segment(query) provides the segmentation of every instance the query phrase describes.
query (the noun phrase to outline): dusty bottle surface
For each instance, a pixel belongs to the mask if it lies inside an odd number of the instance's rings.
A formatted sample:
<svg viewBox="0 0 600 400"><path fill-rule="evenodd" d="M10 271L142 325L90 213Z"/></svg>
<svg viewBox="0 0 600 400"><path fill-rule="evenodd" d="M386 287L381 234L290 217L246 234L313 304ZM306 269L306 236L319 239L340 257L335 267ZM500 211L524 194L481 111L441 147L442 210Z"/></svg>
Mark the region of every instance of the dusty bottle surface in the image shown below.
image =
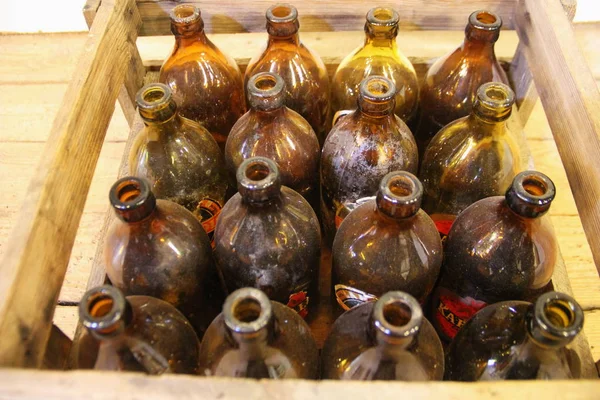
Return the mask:
<svg viewBox="0 0 600 400"><path fill-rule="evenodd" d="M285 83L285 105L298 113L310 123L322 145L330 126L330 97L329 78L324 63L318 55L301 42L298 31L299 26L297 9L290 4L275 4L266 11L268 39L265 49L258 55L251 59L245 73L245 79L246 85L251 77L260 72L271 72L280 75Z"/></svg>
<svg viewBox="0 0 600 400"><path fill-rule="evenodd" d="M284 105L285 97L285 83L279 75L268 72L256 74L249 79L247 88L250 110L237 121L229 135L225 151L225 158L230 175L234 176L241 163L246 159L257 156L266 157L276 162L280 173L281 184L294 190L303 196L314 206L318 206L318 174L320 151L318 140L309 123L300 115Z"/></svg>
<svg viewBox="0 0 600 400"><path fill-rule="evenodd" d="M568 379L579 378L581 373L581 362L576 352L568 347L582 329L584 320L583 310L575 300L566 294L555 292L548 292L540 296L534 304L520 301L512 301L502 302L485 307L472 318L457 335L448 349L446 357L446 379L461 381L547 379Z"/></svg>
<svg viewBox="0 0 600 400"><path fill-rule="evenodd" d="M221 376L263 379L318 379L319 359L317 346L305 321L291 309L277 302L269 300L266 294L255 288L242 288L229 295L223 307L223 312L211 323L202 343L200 353L200 373L209 376Z"/></svg>
<svg viewBox="0 0 600 400"><path fill-rule="evenodd" d="M410 129L394 112L395 97L396 89L392 81L382 76L372 76L362 82L358 99L358 109L340 119L333 127L323 147L320 170L321 180L321 214L323 225L328 243L332 243L337 228L350 209L355 208L360 199L375 195L384 176L393 171L404 170L416 174L418 159L417 148Z"/></svg>
<svg viewBox="0 0 600 400"><path fill-rule="evenodd" d="M106 285L89 290L82 299L79 306L80 319L87 331L82 337L77 350L78 368L121 371L138 371L150 374L176 373L193 374L198 373L200 343L190 323L179 311L167 302L148 296L124 296L122 292L113 286Z"/></svg>
<svg viewBox="0 0 600 400"><path fill-rule="evenodd" d="M551 278L557 258L557 243L551 223L544 215L548 210L555 195L555 187L551 180L543 174L535 171L524 171L517 175L505 196L494 196L479 201L469 207L457 217L448 236L440 281L434 290L432 298L432 321L441 338L449 341L478 310L491 303L508 300L520 300L533 291L541 289L547 285Z"/></svg>
<svg viewBox="0 0 600 400"><path fill-rule="evenodd" d="M415 296L422 305L433 288L438 276L442 262L442 244L435 225L431 219L420 207L423 190L421 183L413 174L403 171L389 173L382 180L375 200L370 200L354 210L344 219L335 237L332 253L334 287L337 302L345 310L375 299L392 290L401 290Z"/></svg>
<svg viewBox="0 0 600 400"><path fill-rule="evenodd" d="M237 176L239 193L233 196L225 206L218 221L215 236L216 247L215 256L223 281L229 292L245 287L254 287L263 291L270 299L286 304L303 316L308 314L308 304L317 300L316 290L320 260L321 237L318 219L308 202L300 195L291 189L281 185L280 176L277 165L271 160L261 157L253 157L244 161L238 169Z"/></svg>
<svg viewBox="0 0 600 400"><path fill-rule="evenodd" d="M422 155L429 142L442 127L455 120L470 114L475 101L478 88L485 83L493 81L508 84L507 76L497 60L494 51L494 44L498 40L502 23L500 16L488 11L481 10L471 13L465 31L465 40L457 49L437 60L429 69L423 81L420 91L420 118L415 137Z"/></svg>
<svg viewBox="0 0 600 400"><path fill-rule="evenodd" d="M396 11L390 8L377 7L370 10L366 15L365 34L365 40L364 44L345 57L338 67L332 81L332 112L336 113L343 110L356 109L356 104L360 91L361 82L367 77L376 75L384 76L392 81L396 87L394 113L409 124L417 112L419 90L417 77L413 66L400 50L397 45L396 38L398 34L399 15Z"/></svg>
<svg viewBox="0 0 600 400"><path fill-rule="evenodd" d="M171 54L161 67L159 80L170 87L183 116L200 123L211 133L219 145L223 149L229 132L236 121L245 111L245 103L242 76L238 66L233 59L220 51L205 35L203 21L200 14L200 10L192 5L183 5L175 6L171 13L171 30L175 36L175 46Z"/></svg>
<svg viewBox="0 0 600 400"><path fill-rule="evenodd" d="M390 380L413 381L441 380L444 374L444 356L441 343L430 323L423 316L421 308L416 299L404 292L395 291L384 294L377 302L363 304L352 309L341 315L335 322L322 350L322 379L358 380Z"/></svg>
<svg viewBox="0 0 600 400"><path fill-rule="evenodd" d="M423 209L433 218L442 235L447 235L454 219L461 212L475 202L486 197L503 195L510 186L516 174L525 168L520 148L514 138L517 133L511 132L507 121L510 117L514 101L514 92L507 86L501 83L489 82L480 86L471 114L447 125L435 136L428 146L423 159L420 176L424 184Z"/></svg>
<svg viewBox="0 0 600 400"><path fill-rule="evenodd" d="M214 267L209 239L198 220L188 211L178 204L164 200L156 200L147 181L139 178L127 177L117 181L110 190L109 198L117 216L106 237L104 256L108 276L112 284L128 295L143 295L155 297L166 301L183 311L200 336L217 313L219 308L214 308L211 315L209 301L214 292L220 290L219 282L211 282L218 287L209 287L208 277L213 274Z"/></svg>
<svg viewBox="0 0 600 400"><path fill-rule="evenodd" d="M211 241L217 218L225 202L230 181L225 170L225 164L218 145L208 131L196 122L180 116L169 88L163 84L148 84L138 92L136 100L140 114L145 124L145 128L136 135L129 156L129 167L131 175L142 177L149 181L152 191L157 198L169 200L181 205L193 213L201 222Z"/></svg>

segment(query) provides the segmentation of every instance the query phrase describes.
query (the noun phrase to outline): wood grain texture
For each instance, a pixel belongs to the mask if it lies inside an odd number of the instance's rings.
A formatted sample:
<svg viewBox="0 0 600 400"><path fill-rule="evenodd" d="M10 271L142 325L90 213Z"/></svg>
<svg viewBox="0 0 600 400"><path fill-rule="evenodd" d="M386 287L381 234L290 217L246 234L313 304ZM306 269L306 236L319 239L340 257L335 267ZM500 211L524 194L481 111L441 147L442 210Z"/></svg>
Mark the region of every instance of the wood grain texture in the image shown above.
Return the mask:
<svg viewBox="0 0 600 400"><path fill-rule="evenodd" d="M447 382L430 382L416 383L387 381L361 382L290 380L262 380L219 378L204 378L182 375L147 376L139 373L78 371L64 372L11 370L7 369L0 372L0 399L27 400L42 398L58 398L62 400L81 399L83 393L102 400L139 399L177 400L182 399L224 400L241 399L278 400L282 399L299 400L360 398L366 400L396 400L405 396L413 400L445 399L450 400L476 399L481 400L504 399L525 399L540 398L570 400L596 399L600 388L600 380L555 381L551 384L544 381L516 381L469 383Z"/></svg>
<svg viewBox="0 0 600 400"><path fill-rule="evenodd" d="M91 27L92 24L97 12L102 0L86 0L82 11L88 27Z"/></svg>
<svg viewBox="0 0 600 400"><path fill-rule="evenodd" d="M316 32L362 30L365 23L365 16L369 9L376 6L393 8L399 12L401 30L464 30L469 15L476 9L483 9L495 12L502 17L505 29L514 29L513 16L516 0L479 0L476 5L466 0L408 0L382 1L375 3L362 0L333 0L326 3L320 0L305 0L292 3L297 7L301 29L305 32ZM217 2L210 0L194 0L185 2L196 5L201 11L207 33L226 33L263 32L265 25L265 11L275 2L264 0L245 0L241 8L238 0L225 0ZM144 36L159 35L171 35L169 13L178 2L154 0L138 0L138 7L143 20L143 24L140 34Z"/></svg>
<svg viewBox="0 0 600 400"><path fill-rule="evenodd" d="M518 22L517 30L525 49L525 53L549 121L562 160L564 165L597 267L600 268L600 179L600 100L598 89L584 58L579 49L568 19L557 2L549 0L522 0L519 4L519 11L515 14Z"/></svg>
<svg viewBox="0 0 600 400"><path fill-rule="evenodd" d="M95 166L112 113L119 88L124 78L124 66L130 58L128 44L134 45L140 21L133 0L104 1L99 10L76 70L76 77L68 87L34 178L31 182L23 206L0 267L0 332L0 365L35 367L41 364L52 325L52 317L67 266L75 236Z"/></svg>
<svg viewBox="0 0 600 400"><path fill-rule="evenodd" d="M51 330L47 346L46 347L42 367L46 369L63 370L67 369L69 356L70 354L72 342L70 338L59 328L53 324Z"/></svg>

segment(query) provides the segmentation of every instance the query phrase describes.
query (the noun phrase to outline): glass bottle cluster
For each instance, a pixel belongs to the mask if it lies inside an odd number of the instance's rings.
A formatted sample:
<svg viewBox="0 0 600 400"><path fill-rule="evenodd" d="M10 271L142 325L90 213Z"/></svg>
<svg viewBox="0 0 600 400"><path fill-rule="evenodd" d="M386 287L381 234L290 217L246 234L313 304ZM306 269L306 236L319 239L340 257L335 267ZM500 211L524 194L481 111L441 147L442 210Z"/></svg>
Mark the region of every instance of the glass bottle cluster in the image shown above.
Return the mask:
<svg viewBox="0 0 600 400"><path fill-rule="evenodd" d="M137 95L138 110L145 124L134 140L129 157L130 176L115 182L108 196L117 217L106 238L105 259L110 285L89 290L80 303L80 317L87 330L78 343L77 366L88 368L260 378L395 380L472 380L576 378L578 369L568 346L583 327L583 310L566 294L548 291L557 255L557 243L546 214L556 193L553 182L541 172L524 170L527 162L518 141L522 134L507 78L493 52L503 22L494 12L476 11L468 17L464 41L456 50L434 62L420 85L414 68L397 46L399 15L394 9L377 7L366 13L365 42L342 61L330 81L323 61L300 41L298 11L290 4L276 4L266 11L268 41L264 50L250 61L243 78L235 61L220 51L205 35L200 11L192 5L177 5L170 14L176 47L160 69L160 82L144 86ZM320 353L307 323L326 300L318 298L322 247L331 249L332 302L336 319Z"/></svg>

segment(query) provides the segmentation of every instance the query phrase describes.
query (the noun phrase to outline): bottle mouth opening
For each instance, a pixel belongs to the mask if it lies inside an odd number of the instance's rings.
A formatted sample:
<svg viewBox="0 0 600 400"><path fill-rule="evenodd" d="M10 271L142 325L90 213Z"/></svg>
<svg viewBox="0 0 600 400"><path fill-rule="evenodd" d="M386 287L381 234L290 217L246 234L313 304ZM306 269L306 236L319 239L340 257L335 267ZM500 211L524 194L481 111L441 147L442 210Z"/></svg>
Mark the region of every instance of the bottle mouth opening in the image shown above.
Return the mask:
<svg viewBox="0 0 600 400"><path fill-rule="evenodd" d="M572 326L575 320L575 313L571 306L567 301L554 299L544 305L544 314L550 325L558 329L563 329Z"/></svg>
<svg viewBox="0 0 600 400"><path fill-rule="evenodd" d="M297 10L293 5L289 4L275 4L268 9L266 13L266 17L269 22L278 23L282 23L293 22L298 18L298 14Z"/></svg>
<svg viewBox="0 0 600 400"><path fill-rule="evenodd" d="M479 10L472 13L469 18L469 23L476 28L484 30L499 30L502 25L502 19L496 14L489 11L483 10Z"/></svg>
<svg viewBox="0 0 600 400"><path fill-rule="evenodd" d="M551 202L555 195L555 188L553 182L545 175L536 171L525 171L520 173L515 177L514 184L515 190L519 198L524 201L533 205L545 205Z"/></svg>
<svg viewBox="0 0 600 400"><path fill-rule="evenodd" d="M200 17L200 11L196 6L185 4L175 6L170 14L171 21L177 24L188 24L197 21Z"/></svg>
<svg viewBox="0 0 600 400"><path fill-rule="evenodd" d="M238 183L238 190L244 199L253 202L264 202L269 200L279 194L281 183L280 185L279 171L276 163L268 158L262 157L253 157L243 161L239 167L236 176Z"/></svg>
<svg viewBox="0 0 600 400"><path fill-rule="evenodd" d="M372 76L364 79L361 85L361 90L360 90L362 97L374 102L385 102L394 98L396 90L394 83L388 78L381 76Z"/></svg>
<svg viewBox="0 0 600 400"><path fill-rule="evenodd" d="M583 311L578 303L571 297L565 294L556 292L549 292L540 296L536 302L534 312L537 324L541 329L543 335L547 338L553 338L556 340L571 340L579 333L583 326Z"/></svg>
<svg viewBox="0 0 600 400"><path fill-rule="evenodd" d="M272 305L266 294L259 290L254 288L243 288L235 291L228 296L223 307L224 318L226 324L233 332L242 333L253 333L265 327L271 318L272 312Z"/></svg>
<svg viewBox="0 0 600 400"><path fill-rule="evenodd" d="M404 218L409 217L417 213L420 207L423 194L423 188L422 184L417 177L410 173L405 171L394 171L389 173L382 179L377 196L377 205L380 211L395 218Z"/></svg>
<svg viewBox="0 0 600 400"><path fill-rule="evenodd" d="M403 338L415 335L419 331L423 316L422 311L416 299L407 293L397 291L385 293L375 304L373 311L375 326L383 335L399 338Z"/></svg>
<svg viewBox="0 0 600 400"><path fill-rule="evenodd" d="M514 104L515 96L513 91L507 85L496 82L489 82L480 86L477 93L477 100L488 108L495 109L512 109L512 105Z"/></svg>
<svg viewBox="0 0 600 400"><path fill-rule="evenodd" d="M122 293L114 287L109 285L105 285L90 290L85 294L80 303L79 309L80 317L84 326L93 331L102 334L106 334L114 332L117 328L117 323L123 316L125 309L125 299Z"/></svg>
<svg viewBox="0 0 600 400"><path fill-rule="evenodd" d="M259 182L264 180L270 175L271 171L268 164L264 163L260 161L255 161L246 166L245 175L250 181Z"/></svg>
<svg viewBox="0 0 600 400"><path fill-rule="evenodd" d="M100 294L95 298L91 299L88 305L88 314L95 318L100 318L105 316L110 313L113 309L115 304L113 298L105 294Z"/></svg>
<svg viewBox="0 0 600 400"><path fill-rule="evenodd" d="M390 8L381 7L377 7L369 10L367 14L367 22L372 25L378 26L382 26L386 27L398 25L399 21L399 15L394 9Z"/></svg>
<svg viewBox="0 0 600 400"><path fill-rule="evenodd" d="M160 83L153 83L145 86L139 90L136 96L136 102L139 108L146 110L155 110L163 107L169 104L172 96L172 93L170 89L167 85Z"/></svg>
<svg viewBox="0 0 600 400"><path fill-rule="evenodd" d="M284 80L277 74L266 72L258 73L251 77L248 85L248 89L251 95L263 98L268 98L276 96L282 93L284 88Z"/></svg>
<svg viewBox="0 0 600 400"><path fill-rule="evenodd" d="M119 208L127 208L139 203L139 200L145 197L149 191L148 185L141 179L133 177L127 177L121 179L114 184L111 190L111 203Z"/></svg>

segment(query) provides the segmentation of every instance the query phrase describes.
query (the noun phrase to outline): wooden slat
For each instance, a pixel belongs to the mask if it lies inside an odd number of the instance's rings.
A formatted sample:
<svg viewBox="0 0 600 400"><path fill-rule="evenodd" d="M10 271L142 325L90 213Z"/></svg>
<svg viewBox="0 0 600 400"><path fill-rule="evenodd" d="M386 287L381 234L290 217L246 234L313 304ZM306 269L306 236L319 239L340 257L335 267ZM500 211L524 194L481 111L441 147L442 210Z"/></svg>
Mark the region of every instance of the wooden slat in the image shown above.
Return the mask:
<svg viewBox="0 0 600 400"><path fill-rule="evenodd" d="M52 325L49 339L46 348L42 366L46 369L63 370L67 369L69 356L71 349L72 341L62 330L55 325Z"/></svg>
<svg viewBox="0 0 600 400"><path fill-rule="evenodd" d="M63 400L80 399L85 395L101 399L149 399L171 400L187 398L210 400L255 399L266 400L287 399L292 400L337 399L354 398L366 400L394 400L405 397L414 400L446 399L453 400L476 399L480 400L505 399L552 399L573 400L597 399L600 391L599 380L559 381L516 381L469 383L447 382L424 382L418 383L383 381L368 382L287 380L264 380L213 378L204 378L182 375L149 376L138 373L77 371L68 372L1 370L0 375L0 395L15 400L54 398Z"/></svg>
<svg viewBox="0 0 600 400"><path fill-rule="evenodd" d="M521 0L516 16L518 23L517 30L525 49L525 53L549 121L561 157L567 174L595 261L596 267L600 269L600 209L598 200L600 196L600 119L600 96L594 79L579 49L571 26L559 3L549 0Z"/></svg>
<svg viewBox="0 0 600 400"><path fill-rule="evenodd" d="M86 0L85 4L82 11L83 11L84 17L89 28L91 26L101 3L101 0Z"/></svg>
<svg viewBox="0 0 600 400"><path fill-rule="evenodd" d="M45 150L37 170L36 177L32 180L17 223L0 267L0 333L0 364L24 367L40 366L52 324L52 318L88 190L117 95L125 73L124 67L129 59L129 46L134 45L140 20L133 0L105 0L100 7L76 71L76 78L71 82L56 118Z"/></svg>
<svg viewBox="0 0 600 400"><path fill-rule="evenodd" d="M362 0L332 0L325 3L320 0L305 0L300 2L292 2L298 9L300 25L303 32L314 32L362 30L368 10L374 6L392 7L398 11L402 30L463 30L471 13L479 8L495 12L503 18L505 29L515 29L512 18L516 0L480 0L475 4L466 0L405 0L370 2ZM245 0L241 8L239 0L225 0L216 2L211 0L194 0L185 2L195 5L200 8L207 33L218 33L262 32L265 28L265 11L275 2L262 0ZM159 35L171 35L170 28L169 11L179 3L171 1L138 0L138 6L144 22L140 34L144 36Z"/></svg>

